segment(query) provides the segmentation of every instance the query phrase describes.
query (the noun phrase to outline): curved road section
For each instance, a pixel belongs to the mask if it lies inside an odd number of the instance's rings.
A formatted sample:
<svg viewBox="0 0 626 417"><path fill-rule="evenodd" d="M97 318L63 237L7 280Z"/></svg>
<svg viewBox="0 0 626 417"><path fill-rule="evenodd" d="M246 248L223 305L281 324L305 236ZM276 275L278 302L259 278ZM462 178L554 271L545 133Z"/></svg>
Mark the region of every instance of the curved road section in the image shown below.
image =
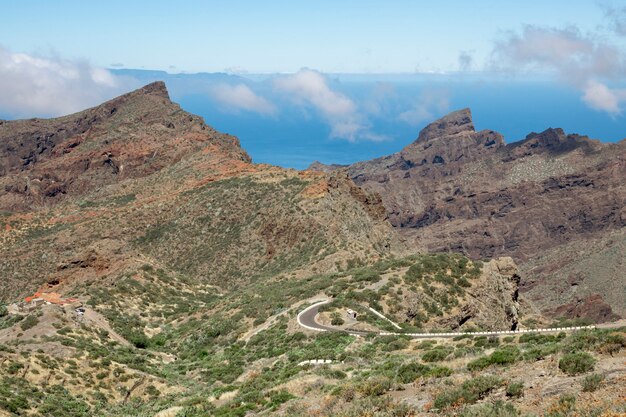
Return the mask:
<svg viewBox="0 0 626 417"><path fill-rule="evenodd" d="M307 329L317 331L337 331L338 329L331 327L322 325L316 322L315 318L319 312L319 309L321 306L330 302L330 300L323 300L315 303L308 307L298 314L297 319L299 325Z"/></svg>
<svg viewBox="0 0 626 417"><path fill-rule="evenodd" d="M474 332L459 332L437 333L410 333L388 332L376 332L352 331L335 327L319 324L315 319L319 312L319 308L323 305L328 303L332 300L324 300L316 302L299 313L297 317L298 324L304 328L316 331L336 331L345 332L356 336L360 336L370 334L387 335L408 336L414 338L447 338L461 336L495 336L510 335L528 333L548 333L596 328L597 326L585 326L565 327L538 329L526 329L498 331Z"/></svg>

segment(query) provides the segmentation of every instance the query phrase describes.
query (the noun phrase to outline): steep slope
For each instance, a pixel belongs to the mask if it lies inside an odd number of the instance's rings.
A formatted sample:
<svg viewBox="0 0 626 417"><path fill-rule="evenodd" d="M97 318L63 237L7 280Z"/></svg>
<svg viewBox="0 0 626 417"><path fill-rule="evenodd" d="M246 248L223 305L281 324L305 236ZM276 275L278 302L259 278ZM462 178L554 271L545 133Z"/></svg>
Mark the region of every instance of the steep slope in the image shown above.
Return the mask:
<svg viewBox="0 0 626 417"><path fill-rule="evenodd" d="M171 102L164 82L155 82L135 91L116 98L96 107L74 114L54 119L36 119L12 121L0 121L0 210L22 210L54 204L68 196L78 196L102 186L149 175L182 159L202 149L209 152L249 162L250 158L239 146L238 140L234 137L219 133L205 124L201 118L183 111L178 105Z"/></svg>
<svg viewBox="0 0 626 417"><path fill-rule="evenodd" d="M475 132L469 108L453 113L433 123L420 132L418 139L397 154L349 166L345 169L358 185L381 195L392 224L425 250L462 252L474 258L490 258L503 255L513 256L525 272L522 286L528 289L544 310L556 314L571 310L560 308L574 300L592 296L597 305L584 314L601 320L612 317L611 308L620 315L626 314L623 289L617 288L616 279L623 278L615 274L595 275L592 270L584 269L577 271L577 293L562 290L552 277L578 256L588 257L594 255L576 255L576 241L582 246L626 227L626 142L607 144L577 135L567 135L560 129L549 129L539 134L531 133L525 140L505 145L501 135L492 131ZM622 244L614 244L615 256L608 260L614 264L625 257ZM549 266L536 267L548 253L552 253ZM603 310L607 314L601 314L593 309Z"/></svg>
<svg viewBox="0 0 626 417"><path fill-rule="evenodd" d="M59 119L5 122L0 128L3 164L1 181L5 187L1 194L0 271L4 281L0 294L0 299L8 301L40 289L65 292L94 280L103 280L110 283L148 263L227 289L263 276L270 277L289 271L314 268L320 263L331 269L351 258L375 259L389 253L395 241L379 199L364 192L345 176L304 173L262 165L253 165L234 137L218 133L171 102L163 83L155 83L89 110Z"/></svg>

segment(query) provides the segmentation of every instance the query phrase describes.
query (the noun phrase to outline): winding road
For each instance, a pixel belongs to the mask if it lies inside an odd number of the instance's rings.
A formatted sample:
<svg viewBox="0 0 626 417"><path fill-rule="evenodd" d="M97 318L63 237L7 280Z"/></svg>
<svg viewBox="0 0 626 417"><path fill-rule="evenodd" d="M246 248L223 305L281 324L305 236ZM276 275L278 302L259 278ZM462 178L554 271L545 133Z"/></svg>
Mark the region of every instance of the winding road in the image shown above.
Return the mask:
<svg viewBox="0 0 626 417"><path fill-rule="evenodd" d="M624 325L623 321L610 324L583 326L559 327L540 329L526 329L495 331L475 332L453 332L431 333L414 333L392 332L358 331L354 331L320 324L315 319L319 312L319 308L323 305L328 303L332 300L320 300L300 312L297 317L297 321L300 326L309 330L324 332L326 331L343 332L358 336L362 336L371 334L376 335L387 335L408 336L414 338L424 339L447 338L462 336L501 336L522 334L529 333L549 333L568 332L586 329L620 327Z"/></svg>

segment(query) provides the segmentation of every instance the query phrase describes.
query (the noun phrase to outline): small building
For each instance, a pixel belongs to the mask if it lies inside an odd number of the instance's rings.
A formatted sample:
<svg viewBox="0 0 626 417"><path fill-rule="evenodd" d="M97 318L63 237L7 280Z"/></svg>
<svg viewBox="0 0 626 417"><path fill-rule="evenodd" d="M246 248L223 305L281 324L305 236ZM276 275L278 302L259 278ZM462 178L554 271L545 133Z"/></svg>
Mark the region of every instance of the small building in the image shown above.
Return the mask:
<svg viewBox="0 0 626 417"><path fill-rule="evenodd" d="M29 304L32 307L38 307L43 305L47 303L43 298L35 298L31 300Z"/></svg>
<svg viewBox="0 0 626 417"><path fill-rule="evenodd" d="M352 319L356 319L357 317L357 312L351 309L347 309L347 314L348 318Z"/></svg>

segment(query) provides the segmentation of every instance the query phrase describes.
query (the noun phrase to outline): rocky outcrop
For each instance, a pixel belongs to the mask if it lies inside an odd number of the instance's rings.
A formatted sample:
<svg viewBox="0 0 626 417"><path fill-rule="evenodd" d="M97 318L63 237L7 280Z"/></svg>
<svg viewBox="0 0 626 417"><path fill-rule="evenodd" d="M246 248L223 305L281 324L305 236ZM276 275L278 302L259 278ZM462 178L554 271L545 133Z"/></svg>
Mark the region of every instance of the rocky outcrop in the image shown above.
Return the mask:
<svg viewBox="0 0 626 417"><path fill-rule="evenodd" d="M473 326L481 329L496 330L517 330L520 316L519 283L521 278L517 266L510 257L503 257L484 264L482 275L477 283L469 289L465 302L461 304L458 312L452 316L438 321L443 328L460 329L464 326Z"/></svg>
<svg viewBox="0 0 626 417"><path fill-rule="evenodd" d="M356 184L381 196L392 224L424 250L461 252L479 260L511 255L521 266L550 251L555 251L556 264L563 264L571 252L558 250L576 241L596 239L612 231L623 229L626 225L624 210L626 206L626 141L610 144L551 128L539 133L531 133L522 141L505 144L502 135L488 130L476 132L469 109L462 109L432 123L421 131L417 139L397 154L351 165L345 169ZM534 271L523 276L522 287L530 280L541 286L549 272ZM539 306L551 315L560 304L547 303ZM597 293L606 300L611 299L608 289ZM576 296L590 296L588 288ZM552 292L552 285L543 288Z"/></svg>

